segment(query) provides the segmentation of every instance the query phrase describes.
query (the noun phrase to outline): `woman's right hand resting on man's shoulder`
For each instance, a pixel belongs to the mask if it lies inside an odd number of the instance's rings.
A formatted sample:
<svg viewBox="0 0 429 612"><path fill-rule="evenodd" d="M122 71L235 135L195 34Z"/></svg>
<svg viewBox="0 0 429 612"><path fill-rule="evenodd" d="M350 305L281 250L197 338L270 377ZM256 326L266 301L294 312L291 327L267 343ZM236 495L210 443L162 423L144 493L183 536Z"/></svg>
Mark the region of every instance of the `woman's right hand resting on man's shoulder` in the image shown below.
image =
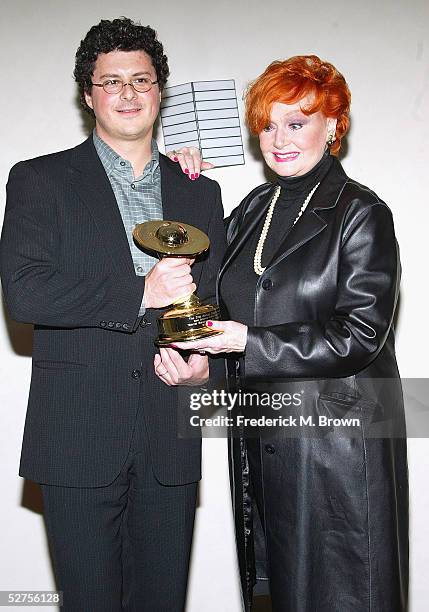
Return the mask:
<svg viewBox="0 0 429 612"><path fill-rule="evenodd" d="M166 152L166 156L171 160L179 163L183 172L188 175L190 180L196 180L200 175L201 171L208 170L214 168L215 166L209 162L202 161L202 159L200 150L196 147L183 147L179 149Z"/></svg>

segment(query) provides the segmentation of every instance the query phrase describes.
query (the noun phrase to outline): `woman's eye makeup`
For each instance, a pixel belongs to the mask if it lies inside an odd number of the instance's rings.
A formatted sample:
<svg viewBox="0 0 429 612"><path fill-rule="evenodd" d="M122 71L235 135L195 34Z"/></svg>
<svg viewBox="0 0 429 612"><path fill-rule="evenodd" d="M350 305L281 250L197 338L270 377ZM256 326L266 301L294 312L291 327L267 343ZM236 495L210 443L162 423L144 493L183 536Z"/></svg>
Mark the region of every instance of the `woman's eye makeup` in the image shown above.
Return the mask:
<svg viewBox="0 0 429 612"><path fill-rule="evenodd" d="M296 117L298 118L292 118L288 120L287 125L293 131L301 129L307 122L305 118L300 117Z"/></svg>
<svg viewBox="0 0 429 612"><path fill-rule="evenodd" d="M295 131L299 130L307 124L308 120L306 117L298 117L294 118L288 119L285 125L286 128L292 130L290 131ZM269 124L263 128L263 132L270 132L274 130L276 126L273 124Z"/></svg>

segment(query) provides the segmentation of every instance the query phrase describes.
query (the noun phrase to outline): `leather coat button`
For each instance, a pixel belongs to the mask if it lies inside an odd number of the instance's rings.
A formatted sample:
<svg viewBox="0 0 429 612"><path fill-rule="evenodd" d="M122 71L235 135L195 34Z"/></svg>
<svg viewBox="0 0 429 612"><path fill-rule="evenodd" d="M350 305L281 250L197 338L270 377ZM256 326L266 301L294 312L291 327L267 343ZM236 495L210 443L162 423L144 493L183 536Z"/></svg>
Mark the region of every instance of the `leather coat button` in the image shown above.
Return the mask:
<svg viewBox="0 0 429 612"><path fill-rule="evenodd" d="M262 287L263 289L268 291L272 289L273 285L271 279L265 279L262 283Z"/></svg>
<svg viewBox="0 0 429 612"><path fill-rule="evenodd" d="M142 373L140 370L136 369L134 369L131 374L132 378L135 379L139 379L141 377Z"/></svg>
<svg viewBox="0 0 429 612"><path fill-rule="evenodd" d="M266 444L265 447L265 451L269 454L274 454L275 452L275 448L274 446L270 444Z"/></svg>

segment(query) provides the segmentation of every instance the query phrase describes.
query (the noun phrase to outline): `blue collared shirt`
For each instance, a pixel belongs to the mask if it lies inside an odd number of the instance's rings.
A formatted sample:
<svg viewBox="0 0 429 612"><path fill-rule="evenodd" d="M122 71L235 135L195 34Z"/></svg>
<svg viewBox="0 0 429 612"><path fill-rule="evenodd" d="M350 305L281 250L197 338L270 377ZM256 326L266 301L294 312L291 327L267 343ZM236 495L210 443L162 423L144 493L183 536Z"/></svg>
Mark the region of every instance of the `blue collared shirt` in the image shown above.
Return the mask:
<svg viewBox="0 0 429 612"><path fill-rule="evenodd" d="M145 276L157 262L157 258L151 256L143 251L135 244L132 234L135 225L151 220L163 219L161 188L161 176L159 164L159 153L156 141L152 139L152 154L151 159L145 167L142 175L135 178L131 163L123 158L101 139L94 129L93 134L94 146L106 172L115 195L125 229L136 274L140 276ZM140 317L145 311L143 302L139 313Z"/></svg>

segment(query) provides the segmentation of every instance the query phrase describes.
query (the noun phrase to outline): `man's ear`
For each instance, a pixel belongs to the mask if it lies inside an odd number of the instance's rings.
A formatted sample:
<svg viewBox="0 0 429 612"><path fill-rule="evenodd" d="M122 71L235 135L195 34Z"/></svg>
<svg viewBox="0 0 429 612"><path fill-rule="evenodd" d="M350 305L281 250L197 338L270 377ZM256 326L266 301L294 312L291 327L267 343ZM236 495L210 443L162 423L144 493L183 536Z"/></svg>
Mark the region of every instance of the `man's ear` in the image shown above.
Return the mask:
<svg viewBox="0 0 429 612"><path fill-rule="evenodd" d="M84 93L84 97L87 105L92 109L93 109L92 97L86 90Z"/></svg>

